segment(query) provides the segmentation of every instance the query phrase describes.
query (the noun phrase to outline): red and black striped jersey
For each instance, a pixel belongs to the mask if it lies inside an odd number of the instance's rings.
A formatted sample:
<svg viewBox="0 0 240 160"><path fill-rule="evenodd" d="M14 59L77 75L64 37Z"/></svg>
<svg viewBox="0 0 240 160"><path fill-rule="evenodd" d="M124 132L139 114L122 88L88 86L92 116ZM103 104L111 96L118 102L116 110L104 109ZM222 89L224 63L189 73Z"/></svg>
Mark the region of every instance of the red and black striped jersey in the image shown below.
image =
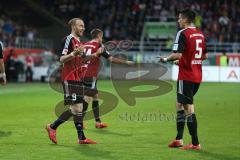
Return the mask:
<svg viewBox="0 0 240 160"><path fill-rule="evenodd" d="M200 30L195 27L189 27L179 31L177 34L173 48L173 52L183 53L182 54L182 56L179 61L179 67L178 80L186 80L198 83L200 83L202 79L202 62L204 55L206 52L205 38L203 34Z"/></svg>
<svg viewBox="0 0 240 160"><path fill-rule="evenodd" d="M61 77L62 81L67 80L72 80L79 81L79 80L81 76L79 70L80 68L81 70L82 60L80 56L77 56L64 63L62 69L61 73ZM65 55L69 54L77 48L83 44L80 40L79 38L75 37L71 34L66 37L65 37L63 42L62 45L62 56Z"/></svg>
<svg viewBox="0 0 240 160"><path fill-rule="evenodd" d="M1 41L0 42L0 59L3 59L3 45Z"/></svg>

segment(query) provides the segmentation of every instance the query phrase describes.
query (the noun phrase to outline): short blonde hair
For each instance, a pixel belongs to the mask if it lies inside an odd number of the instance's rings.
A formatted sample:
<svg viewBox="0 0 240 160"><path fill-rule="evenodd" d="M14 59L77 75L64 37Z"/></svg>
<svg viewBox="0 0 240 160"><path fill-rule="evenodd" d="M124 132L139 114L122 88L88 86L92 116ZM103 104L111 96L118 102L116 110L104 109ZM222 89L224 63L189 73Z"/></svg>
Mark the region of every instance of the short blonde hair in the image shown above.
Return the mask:
<svg viewBox="0 0 240 160"><path fill-rule="evenodd" d="M79 20L84 21L80 18L73 18L69 20L68 23L68 24L70 28L75 25L77 20Z"/></svg>

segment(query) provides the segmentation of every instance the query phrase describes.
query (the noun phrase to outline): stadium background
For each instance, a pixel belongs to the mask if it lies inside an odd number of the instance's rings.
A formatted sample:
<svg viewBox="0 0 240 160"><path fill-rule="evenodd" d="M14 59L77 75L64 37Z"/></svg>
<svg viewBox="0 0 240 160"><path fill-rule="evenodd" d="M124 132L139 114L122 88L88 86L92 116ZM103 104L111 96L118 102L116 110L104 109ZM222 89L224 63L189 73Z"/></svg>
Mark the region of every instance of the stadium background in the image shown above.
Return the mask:
<svg viewBox="0 0 240 160"><path fill-rule="evenodd" d="M54 93L47 85L49 74L57 67L60 54L60 42L69 32L66 22L72 17L80 17L84 20L86 29L83 41L88 41L90 30L96 27L101 28L105 33L104 37L105 41L115 45L115 49L110 52L114 54L125 54L127 58L140 63L159 63L155 57L159 55L166 55L170 53L177 29L176 19L177 11L187 7L195 10L197 14L195 25L203 30L206 36L209 55L209 59L204 62L203 74L203 81L212 83L204 83L198 97L197 105L203 108L197 110L200 114L209 113L199 119L200 123L209 124L209 120L213 124L201 129L208 133L200 133L206 146L209 150L199 154L193 153L188 154L177 152L182 159L240 159L239 149L240 145L239 141L240 129L238 125L240 121L240 103L239 99L240 67L240 1L236 0L178 0L125 0L121 1L113 0L90 0L86 1L64 0L22 0L14 1L0 0L0 39L3 43L6 72L8 76L8 86L0 88L0 104L2 111L1 115L3 119L1 123L0 142L6 146L1 145L2 159L14 159L20 155L25 159L41 159L45 157L39 153L46 153L50 150L56 154L58 149L63 151L62 158L77 155L79 150L71 151L71 149L61 148L53 149L54 146L47 146L45 150L41 150L36 154L38 147L33 144L40 142L40 146L44 147L48 142L45 137L35 135L40 130L36 127L29 124L37 115L36 110L45 115L38 119L38 127L49 121L49 115L45 116L54 110L54 104L62 99L61 95ZM139 158L140 154L144 158L156 159L158 143L162 140L152 138L146 148L150 155L137 153L133 157L126 148L141 144L137 143L142 137L137 137L136 141L130 136L134 132L128 129L119 130L115 125L102 133L98 131L98 137L102 137L102 146L104 150L90 148L90 153L105 159L116 157L120 159L122 154L127 153L123 159ZM173 91L159 98L153 99L149 102L140 99L136 105L141 107L140 113L156 112L159 108L166 113L174 113L174 103L174 88ZM122 127L132 127L137 130L143 130L138 134L147 133L147 138L152 134L156 136L161 135L163 142L168 143L169 139L163 137L169 128L173 137L174 129L174 122L161 123L160 127L155 123L150 122L144 125L124 120ZM106 120L118 125L119 117L127 112L135 115L139 110L130 109L121 99L118 106L124 106L106 116ZM175 87L175 83L171 80L176 80L177 66L170 64L165 64L169 71L159 79L167 80ZM24 128L16 131L14 125L21 117L23 124L16 125L18 130L21 125L30 128L37 139L32 138L28 145L28 138L23 136L25 132ZM101 71L100 78L109 80L110 64L104 61L104 66ZM99 87L103 90L116 94L110 81L101 81ZM119 49L117 43L122 40L130 40L134 43L127 51ZM26 69L29 62L33 72L33 81L42 83L28 83L32 80L26 79ZM163 149L161 153L164 159L176 156L174 152ZM121 136L120 140L124 138L134 143L126 146L122 145L120 141L115 140L117 136ZM112 135L114 143L121 146L111 148L106 143ZM216 128L224 128L215 135L210 133ZM66 135L74 136L68 124ZM90 159L95 157L81 152L83 157ZM146 150L141 150L142 146L132 152L146 152ZM19 149L18 144L25 140L22 146L25 150ZM216 122L205 117L216 116ZM65 138L64 144L68 146L70 140ZM106 156L112 151L116 152L116 155ZM227 141L227 147L221 147ZM9 117L10 111L15 114ZM153 128L151 132L145 128ZM81 148L85 153L89 150ZM159 148L166 146L161 143ZM10 154L10 151L15 151L15 154ZM33 100L31 105L28 98ZM222 115L215 115L216 111ZM221 143L214 140L221 139ZM45 135L41 130L40 135ZM94 136L94 132L88 131ZM13 146L7 144L13 142ZM65 149L71 152L65 153ZM16 140L19 136L22 139ZM151 106L146 108L141 106ZM216 147L212 144L216 142ZM153 147L149 145L153 142ZM30 153L30 158L26 157ZM142 89L149 90L143 87Z"/></svg>

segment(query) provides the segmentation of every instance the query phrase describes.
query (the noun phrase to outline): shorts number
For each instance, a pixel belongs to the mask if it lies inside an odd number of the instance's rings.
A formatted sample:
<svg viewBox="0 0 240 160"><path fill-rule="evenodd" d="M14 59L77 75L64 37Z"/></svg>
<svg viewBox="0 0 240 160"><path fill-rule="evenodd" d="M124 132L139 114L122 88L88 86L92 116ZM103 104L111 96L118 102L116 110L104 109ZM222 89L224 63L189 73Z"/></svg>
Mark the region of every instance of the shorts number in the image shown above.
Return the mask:
<svg viewBox="0 0 240 160"><path fill-rule="evenodd" d="M74 101L78 100L77 99L76 93L73 93L72 96L72 100Z"/></svg>
<svg viewBox="0 0 240 160"><path fill-rule="evenodd" d="M202 43L202 40L200 39L196 39L196 49L197 53L195 54L195 58L198 59L202 57L202 47L201 47L198 45Z"/></svg>

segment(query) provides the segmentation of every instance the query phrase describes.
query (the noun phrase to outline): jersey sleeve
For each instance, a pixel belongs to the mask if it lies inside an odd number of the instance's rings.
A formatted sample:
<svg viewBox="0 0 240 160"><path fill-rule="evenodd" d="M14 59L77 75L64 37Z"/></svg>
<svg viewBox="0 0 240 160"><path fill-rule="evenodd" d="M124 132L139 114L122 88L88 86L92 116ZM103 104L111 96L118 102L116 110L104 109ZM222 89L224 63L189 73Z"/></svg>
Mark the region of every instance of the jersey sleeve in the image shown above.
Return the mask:
<svg viewBox="0 0 240 160"><path fill-rule="evenodd" d="M0 59L3 59L3 45L0 41Z"/></svg>
<svg viewBox="0 0 240 160"><path fill-rule="evenodd" d="M179 31L177 34L174 45L173 46L172 52L173 51L175 53L183 53L186 45L186 38L184 34L183 35L182 31Z"/></svg>
<svg viewBox="0 0 240 160"><path fill-rule="evenodd" d="M62 54L63 55L67 55L71 47L72 43L72 39L69 35L64 41L62 44L62 49L63 47Z"/></svg>

